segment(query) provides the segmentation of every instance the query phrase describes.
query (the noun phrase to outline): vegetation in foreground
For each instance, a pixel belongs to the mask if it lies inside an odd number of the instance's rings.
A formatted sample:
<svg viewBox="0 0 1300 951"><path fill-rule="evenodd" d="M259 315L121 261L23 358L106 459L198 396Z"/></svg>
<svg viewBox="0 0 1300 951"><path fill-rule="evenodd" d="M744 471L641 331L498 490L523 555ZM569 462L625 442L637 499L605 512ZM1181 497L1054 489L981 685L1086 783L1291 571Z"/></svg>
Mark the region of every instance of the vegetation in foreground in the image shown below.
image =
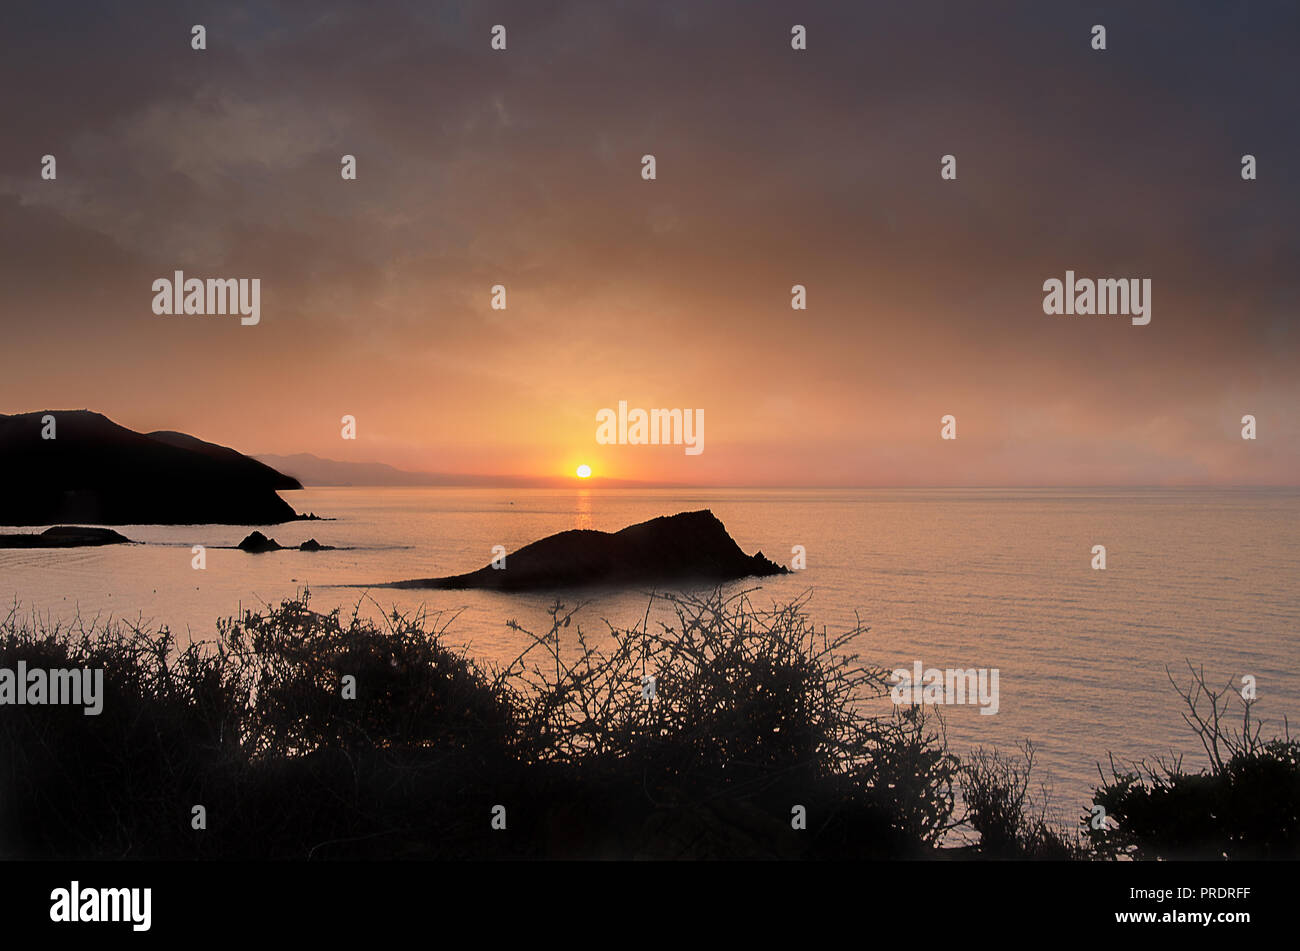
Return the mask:
<svg viewBox="0 0 1300 951"><path fill-rule="evenodd" d="M959 855L1001 858L1296 856L1300 770L1291 740L1260 741L1258 726L1243 739L1219 733L1221 693L1207 725L1219 756L1208 773L1119 773L1096 793L1111 819L1105 829L1061 829L1032 785L1033 747L1026 743L1020 760L977 749L964 763L947 749L941 721L917 706L872 716L870 701L888 695L888 671L861 664L851 649L863 626L833 637L809 623L804 599L768 610L755 607L748 594L668 597L676 619L653 630L648 620L590 646L572 610L557 602L541 635L509 622L531 645L505 669L485 669L446 643L453 617L392 614L379 625L354 612L313 612L306 591L300 598L219 622L217 639L179 649L167 629L154 632L123 624L65 628L8 617L0 626L0 667L104 668L103 712L88 718L78 706L7 706L0 715L0 858L468 858L911 858ZM961 823L978 833L978 844L958 850L940 848L944 835ZM196 829L195 806L202 806L205 828ZM1193 714L1204 695L1188 692Z"/></svg>

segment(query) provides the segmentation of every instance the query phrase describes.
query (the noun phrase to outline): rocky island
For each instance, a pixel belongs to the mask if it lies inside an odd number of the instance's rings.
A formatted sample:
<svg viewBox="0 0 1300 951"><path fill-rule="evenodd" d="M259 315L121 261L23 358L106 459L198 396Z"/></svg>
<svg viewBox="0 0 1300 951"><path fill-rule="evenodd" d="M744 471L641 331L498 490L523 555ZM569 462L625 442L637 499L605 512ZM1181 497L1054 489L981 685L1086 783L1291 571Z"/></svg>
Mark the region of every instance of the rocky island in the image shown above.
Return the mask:
<svg viewBox="0 0 1300 951"><path fill-rule="evenodd" d="M63 548L97 546L130 543L130 539L110 529L75 526L54 526L41 533L9 534L0 534L0 549L13 548Z"/></svg>
<svg viewBox="0 0 1300 951"><path fill-rule="evenodd" d="M569 530L538 540L504 557L504 567L489 565L471 573L447 577L395 582L378 587L459 589L480 588L510 591L586 585L627 585L682 581L725 581L751 576L764 576L787 573L788 569L769 560L760 552L747 556L711 511L703 510L656 518L612 533L590 530Z"/></svg>
<svg viewBox="0 0 1300 951"><path fill-rule="evenodd" d="M334 546L321 545L315 538L311 538L297 546L284 546L278 543L274 538L270 538L258 531L254 531L244 538L236 548L249 553L258 553L287 550L308 551L330 551L335 550Z"/></svg>

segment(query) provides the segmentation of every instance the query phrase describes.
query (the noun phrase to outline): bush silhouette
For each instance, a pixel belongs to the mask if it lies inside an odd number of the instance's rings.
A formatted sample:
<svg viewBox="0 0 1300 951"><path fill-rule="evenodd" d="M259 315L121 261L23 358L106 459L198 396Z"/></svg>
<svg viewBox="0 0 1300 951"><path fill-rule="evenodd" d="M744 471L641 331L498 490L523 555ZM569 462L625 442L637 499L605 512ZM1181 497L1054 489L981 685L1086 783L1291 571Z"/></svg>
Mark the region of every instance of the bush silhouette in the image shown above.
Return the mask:
<svg viewBox="0 0 1300 951"><path fill-rule="evenodd" d="M998 859L1075 859L1083 857L1087 848L1077 835L1072 837L1048 817L1048 794L1045 786L1034 792L1031 779L1036 751L1032 742L1026 741L1020 746L1021 758L1015 759L997 751L975 750L962 767L962 789L969 825L979 833L978 853L983 857Z"/></svg>
<svg viewBox="0 0 1300 951"><path fill-rule="evenodd" d="M14 706L0 718L0 855L11 858L250 857L270 858L697 857L710 858L899 856L932 852L952 812L955 763L918 709L868 717L861 703L886 692L883 670L860 666L847 649L863 627L834 638L812 628L801 601L764 611L754 607L747 595L670 598L678 621L661 629L611 630L606 649L590 648L573 611L554 604L548 630L507 668L486 670L444 644L450 619L393 613L380 624L360 616L313 612L306 594L217 624L217 639L178 648L169 632L122 624L63 627L10 613L0 626L0 667L104 668L104 713L88 718L80 707ZM490 809L507 805L509 835L490 829ZM791 828L796 805L806 809L807 829ZM191 827L196 804L206 810L206 829Z"/></svg>
<svg viewBox="0 0 1300 951"><path fill-rule="evenodd" d="M1300 857L1300 744L1288 737L1262 740L1260 723L1252 720L1253 699L1245 699L1229 685L1217 690L1209 688L1203 671L1190 666L1191 682L1185 689L1169 678L1184 702L1183 717L1201 741L1210 764L1207 770L1195 773L1183 771L1181 758L1135 763L1123 770L1111 760L1111 778L1095 790L1095 801L1114 822L1101 829L1085 828L1095 853L1102 858L1171 859L1198 858L1271 859ZM1241 704L1243 726L1232 730L1224 725L1230 701Z"/></svg>

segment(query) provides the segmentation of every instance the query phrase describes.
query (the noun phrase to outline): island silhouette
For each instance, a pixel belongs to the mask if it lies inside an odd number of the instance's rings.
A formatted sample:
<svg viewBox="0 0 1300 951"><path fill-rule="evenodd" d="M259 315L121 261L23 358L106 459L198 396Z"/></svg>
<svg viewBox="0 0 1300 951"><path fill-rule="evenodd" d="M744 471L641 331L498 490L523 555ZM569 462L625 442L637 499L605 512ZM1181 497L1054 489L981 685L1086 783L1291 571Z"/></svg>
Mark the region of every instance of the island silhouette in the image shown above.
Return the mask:
<svg viewBox="0 0 1300 951"><path fill-rule="evenodd" d="M655 518L612 533L582 529L565 531L538 540L474 572L454 576L393 582L375 586L390 588L493 589L509 591L588 585L620 585L695 580L713 582L787 573L788 569L767 559L761 551L748 556L728 534L722 522L708 509Z"/></svg>
<svg viewBox="0 0 1300 951"><path fill-rule="evenodd" d="M131 543L130 539L110 529L75 526L54 526L40 533L12 534L0 534L0 549L9 548L55 548L92 547L106 545Z"/></svg>

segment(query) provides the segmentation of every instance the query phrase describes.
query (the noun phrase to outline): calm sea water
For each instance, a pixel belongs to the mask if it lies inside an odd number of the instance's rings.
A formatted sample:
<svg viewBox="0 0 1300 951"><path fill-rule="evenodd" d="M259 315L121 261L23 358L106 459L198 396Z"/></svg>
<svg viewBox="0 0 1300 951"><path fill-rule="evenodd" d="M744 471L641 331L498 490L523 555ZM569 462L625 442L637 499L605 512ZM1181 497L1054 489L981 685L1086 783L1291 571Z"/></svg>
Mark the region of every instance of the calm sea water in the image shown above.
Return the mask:
<svg viewBox="0 0 1300 951"><path fill-rule="evenodd" d="M807 569L790 576L744 582L760 605L811 592L810 615L833 632L853 625L856 613L871 629L857 645L864 660L886 666L987 667L1000 669L1000 711L989 717L973 706L946 708L949 741L957 752L1032 738L1055 802L1071 818L1082 810L1109 752L1120 758L1185 753L1188 766L1201 766L1201 749L1182 721L1165 666L1186 682L1185 660L1203 666L1214 681L1256 676L1261 700L1255 711L1281 732L1283 715L1299 720L1300 492L1293 490L552 490L319 488L284 494L296 508L337 519L279 526L267 532L289 546L311 537L347 551L251 555L214 546L235 546L250 528L222 526L126 526L124 535L150 544L67 551L0 551L0 594L50 618L109 616L171 627L183 640L211 638L216 618L260 602L277 602L310 584L313 607L351 606L370 596L383 608L459 611L450 639L481 659L507 663L525 645L504 623L511 617L540 632L553 594L506 594L465 591L365 591L363 587L332 587L461 573L488 564L495 544L511 550L551 533L575 527L614 530L658 515L711 508L742 547L788 564L795 544L807 549ZM644 591L567 592L566 601L591 600L582 616L588 633L638 622L647 610ZM208 545L206 571L191 569L191 545ZM1092 545L1106 545L1108 570L1091 570Z"/></svg>

